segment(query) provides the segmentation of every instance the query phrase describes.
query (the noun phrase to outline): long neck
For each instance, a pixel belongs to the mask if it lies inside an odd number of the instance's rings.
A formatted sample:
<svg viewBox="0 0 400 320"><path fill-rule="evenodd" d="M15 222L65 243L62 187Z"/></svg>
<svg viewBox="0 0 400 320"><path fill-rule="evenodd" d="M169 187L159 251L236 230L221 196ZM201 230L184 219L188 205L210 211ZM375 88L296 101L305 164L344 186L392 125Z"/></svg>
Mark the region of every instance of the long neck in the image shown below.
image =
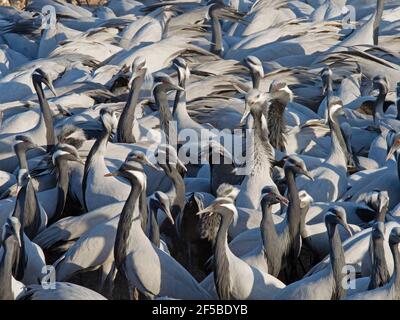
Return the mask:
<svg viewBox="0 0 400 320"><path fill-rule="evenodd" d="M309 204L305 204L303 208L301 208L301 212L300 227L300 232L303 239L308 237L307 231L306 228L306 217L309 210L310 206Z"/></svg>
<svg viewBox="0 0 400 320"><path fill-rule="evenodd" d="M384 118L384 105L387 93L381 89L379 91L379 94L375 102L374 109L374 120L378 120Z"/></svg>
<svg viewBox="0 0 400 320"><path fill-rule="evenodd" d="M346 276L343 272L345 264L345 259L343 250L340 236L339 229L337 225L332 227L331 234L329 238L330 244L330 257L333 274L335 285L331 298L334 300L338 300L346 295L346 290L343 285L343 278Z"/></svg>
<svg viewBox="0 0 400 320"><path fill-rule="evenodd" d="M121 271L124 270L120 268L122 268L127 252L131 231L136 232L141 228L140 224L140 220L138 206L138 200L142 190L139 183L138 183L134 179L130 180L132 188L123 208L120 217L117 229L117 232L114 247L114 256L117 268Z"/></svg>
<svg viewBox="0 0 400 320"><path fill-rule="evenodd" d="M87 182L89 171L91 167L95 161L104 161L104 156L105 154L110 133L107 129L103 127L103 130L101 134L93 145L89 153L85 163L84 172L82 183L82 190L85 208L87 212L86 195Z"/></svg>
<svg viewBox="0 0 400 320"><path fill-rule="evenodd" d="M68 161L64 159L57 158L56 165L58 173L57 190L57 203L56 210L53 216L49 221L48 224L52 224L60 219L64 210L67 196L68 192L69 180Z"/></svg>
<svg viewBox="0 0 400 320"><path fill-rule="evenodd" d="M251 75L253 87L254 89L258 89L260 88L260 84L261 80L262 79L264 75L259 72L256 70L252 70Z"/></svg>
<svg viewBox="0 0 400 320"><path fill-rule="evenodd" d="M373 239L373 264L370 281L369 283L368 290L371 290L382 286L388 282L390 278L390 275L387 266L385 257L383 239L382 238L378 239Z"/></svg>
<svg viewBox="0 0 400 320"><path fill-rule="evenodd" d="M400 179L400 154L399 152L396 158L397 168L398 179Z"/></svg>
<svg viewBox="0 0 400 320"><path fill-rule="evenodd" d="M179 215L183 213L184 206L185 202L185 186L184 181L182 177L174 167L169 173L168 171L168 175L171 179L175 190L174 198L172 199L171 210L172 215L174 219Z"/></svg>
<svg viewBox="0 0 400 320"><path fill-rule="evenodd" d="M135 143L136 141L132 131L133 129L133 123L135 119L135 111L137 103L139 98L141 87L143 83L145 74L143 74L138 76L134 79L130 90L128 99L126 104L120 117L117 129L117 136L118 142L123 143Z"/></svg>
<svg viewBox="0 0 400 320"><path fill-rule="evenodd" d="M337 116L329 116L329 124L331 131L331 138L332 138L330 155L327 157L326 163L332 164L336 166L340 166L346 169L347 167L347 156L346 151L347 149L346 144L339 126Z"/></svg>
<svg viewBox="0 0 400 320"><path fill-rule="evenodd" d="M168 143L171 141L176 141L176 136L174 137L170 136L170 134L174 134L173 132L169 132L174 128L170 126L172 120L172 114L169 108L168 99L167 94L163 85L164 84L161 84L155 87L154 91L155 103L158 105L160 114L160 126L166 137L166 142Z"/></svg>
<svg viewBox="0 0 400 320"><path fill-rule="evenodd" d="M378 0L377 3L375 18L373 26L373 42L376 47L378 45L379 33L379 28L382 17L383 12L384 8L384 0Z"/></svg>
<svg viewBox="0 0 400 320"><path fill-rule="evenodd" d="M385 223L386 214L388 209L386 206L380 210L377 215L376 220L377 222L381 222Z"/></svg>
<svg viewBox="0 0 400 320"><path fill-rule="evenodd" d="M400 297L400 258L398 242L397 244L391 245L390 246L391 251L393 256L394 266L394 271L391 280L391 282L395 289L396 294L398 300Z"/></svg>
<svg viewBox="0 0 400 320"><path fill-rule="evenodd" d="M39 102L42 115L41 121L45 122L46 129L46 133L47 149L49 151L53 148L56 143L56 138L54 130L53 120L50 108L44 93L42 86L40 82L34 81L33 84L37 94Z"/></svg>
<svg viewBox="0 0 400 320"><path fill-rule="evenodd" d="M278 236L272 216L272 204L268 203L262 205L262 218L260 226L261 236L262 236L263 248L265 256L268 266L268 270L270 274L275 274L275 270L274 261L276 260L274 256L274 250L270 250L274 247L273 246L278 244L278 240L279 236Z"/></svg>
<svg viewBox="0 0 400 320"><path fill-rule="evenodd" d="M400 120L400 84L399 82L397 89L397 114L396 119L399 120Z"/></svg>
<svg viewBox="0 0 400 320"><path fill-rule="evenodd" d="M28 181L26 185L21 188L17 196L16 203L13 214L13 216L17 217L21 222L21 229L23 229L26 235L29 239L33 239L37 234L40 227L40 208L32 182Z"/></svg>
<svg viewBox="0 0 400 320"><path fill-rule="evenodd" d="M333 83L331 75L328 75L327 79L325 80L327 81L326 86L325 100L326 104L325 117L326 122L330 121L329 120L329 111L328 111L331 99L333 95Z"/></svg>
<svg viewBox="0 0 400 320"><path fill-rule="evenodd" d="M139 203L139 208L141 215L141 225L143 230L146 230L147 226L148 219L147 196L146 190L143 190L140 196Z"/></svg>
<svg viewBox="0 0 400 320"><path fill-rule="evenodd" d="M293 246L297 254L297 250L301 244L299 243L300 239L301 215L300 200L298 194L298 190L295 181L295 175L292 169L286 166L285 170L285 174L288 186L288 191L289 205L287 211L287 222L288 222L287 226L289 233L290 238L292 242Z"/></svg>
<svg viewBox="0 0 400 320"><path fill-rule="evenodd" d="M150 211L148 216L149 218L149 224L150 228L149 233L149 239L156 247L160 247L160 233L159 226L157 220L157 216L158 206L152 201L151 200L150 207Z"/></svg>
<svg viewBox="0 0 400 320"><path fill-rule="evenodd" d="M223 216L221 220L214 247L214 280L218 295L221 300L231 300L230 288L231 284L230 283L229 267L228 250L229 250L227 236L228 230L230 225L232 221L232 217Z"/></svg>
<svg viewBox="0 0 400 320"><path fill-rule="evenodd" d="M191 118L188 113L187 109L186 100L186 91L177 90L176 93L174 104L173 112L174 116L181 120L190 119L192 119ZM186 86L187 80L185 75L182 80L180 72L178 72L179 85L186 90Z"/></svg>
<svg viewBox="0 0 400 320"><path fill-rule="evenodd" d="M264 114L254 117L254 155L256 159L258 152L260 152L271 160L274 156L273 153L273 149L270 143L269 138L269 132L268 123L266 118ZM263 164L264 168L268 166L270 172L270 163L269 161Z"/></svg>
<svg viewBox="0 0 400 320"><path fill-rule="evenodd" d="M21 245L20 250L17 251L15 257L15 261L13 264L13 274L15 278L19 281L23 279L26 263L25 250L24 233L25 217L24 212L26 192L26 188L25 187L20 190L17 196L16 202L13 214L12 216L17 217L21 224L20 235L21 241Z"/></svg>
<svg viewBox="0 0 400 320"><path fill-rule="evenodd" d="M15 148L16 155L18 159L20 169L23 169L28 170L28 166L26 153L26 149L22 144L18 144Z"/></svg>
<svg viewBox="0 0 400 320"><path fill-rule="evenodd" d="M14 300L14 297L12 289L12 270L16 252L17 252L17 248L18 244L13 239L7 238L3 244L3 255L0 261L0 300Z"/></svg>
<svg viewBox="0 0 400 320"><path fill-rule="evenodd" d="M236 201L237 206L258 209L260 205L261 192L264 186L274 184L271 175L271 161L274 157L274 151L269 142L268 133L267 121L264 115L254 115L253 132L246 135L246 144L248 147L246 150L247 160L247 165L250 169L250 173L246 175L241 185L241 191Z"/></svg>
<svg viewBox="0 0 400 320"><path fill-rule="evenodd" d="M221 25L217 17L213 16L211 17L212 29L212 37L211 52L217 55L221 56L223 50L222 39L222 32Z"/></svg>

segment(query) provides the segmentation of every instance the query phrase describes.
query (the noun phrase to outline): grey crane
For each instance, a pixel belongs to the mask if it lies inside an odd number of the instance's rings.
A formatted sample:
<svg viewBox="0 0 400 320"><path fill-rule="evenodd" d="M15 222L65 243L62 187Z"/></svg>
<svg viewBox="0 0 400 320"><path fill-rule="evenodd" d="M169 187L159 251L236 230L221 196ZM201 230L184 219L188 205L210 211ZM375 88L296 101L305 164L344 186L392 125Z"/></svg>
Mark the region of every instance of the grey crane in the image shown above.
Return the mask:
<svg viewBox="0 0 400 320"><path fill-rule="evenodd" d="M210 298L206 292L197 282L178 262L158 248L154 246L146 236L143 231L140 224L140 208L138 204L138 199L146 185L146 176L143 170L142 162L152 165L148 160L143 153L137 152L128 158L118 171L108 174L109 176L118 175L129 181L131 185L132 189L123 209L119 220L115 242L114 253L116 266L119 271L123 273L128 281L130 290L136 288L147 297L152 298L159 296L167 296L182 299L186 298L203 299Z"/></svg>
<svg viewBox="0 0 400 320"><path fill-rule="evenodd" d="M216 291L219 298L224 300L263 299L271 299L282 290L285 286L282 282L271 275L251 266L233 254L229 248L227 236L229 227L237 215L237 211L234 202L239 190L236 188L226 184L222 184L218 190L218 196L211 205L198 212L199 215L207 214L208 215L218 214L221 218L213 250L214 255L213 260L214 263L213 274L208 276L201 284L211 292ZM214 286L210 286L212 277L214 278Z"/></svg>
<svg viewBox="0 0 400 320"><path fill-rule="evenodd" d="M394 261L394 271L389 281L383 286L347 297L348 300L400 300L399 288L400 276L399 277L400 267L400 254L399 250L398 245L400 241L400 227L394 227L391 232L388 240L393 257Z"/></svg>
<svg viewBox="0 0 400 320"><path fill-rule="evenodd" d="M333 299L339 299L345 296L347 290L342 286L344 276L343 269L345 266L345 260L339 232L338 227L339 224L344 226L347 231L352 234L346 221L346 216L344 210L339 207L335 207L328 212L325 217L325 221L331 246L330 254L331 258L331 263L330 267L320 273L316 273L309 277L304 278L289 285L280 292L276 297L277 300L294 300Z"/></svg>
<svg viewBox="0 0 400 320"><path fill-rule="evenodd" d="M136 141L133 133L133 129L135 118L135 112L139 97L142 84L147 71L145 58L141 57L137 57L134 61L132 66L131 87L129 93L128 99L119 120L117 128L117 141L121 143L135 143Z"/></svg>
<svg viewBox="0 0 400 320"><path fill-rule="evenodd" d="M247 163L250 173L246 175L241 185L241 191L237 199L237 206L248 208L256 209L260 206L261 190L268 185L275 185L271 176L271 161L274 157L274 150L271 145L268 138L268 125L264 111L267 99L267 94L256 89L251 89L246 96L246 107L241 122L243 125L251 113L253 120L252 132L254 136L253 140L247 147L246 152L250 161Z"/></svg>
<svg viewBox="0 0 400 320"><path fill-rule="evenodd" d="M32 74L32 81L38 97L40 106L41 114L39 122L31 129L27 131L18 133L18 135L22 135L29 136L36 144L48 146L47 147L48 152L56 144L56 138L53 124L53 120L49 105L45 96L42 84L44 84L56 95L52 82L46 73L40 69L36 69ZM13 144L16 134L9 134L5 133L5 134L0 135L0 139L2 140L2 145L0 149L0 165L3 170L10 171L14 170L17 164L17 160L14 152L12 149Z"/></svg>
<svg viewBox="0 0 400 320"><path fill-rule="evenodd" d="M0 300L14 300L16 296L19 292L14 292L13 284L15 280L12 275L13 275L13 270L15 267L16 259L21 243L20 232L21 226L17 218L11 216L7 221L3 228L2 238L2 242L3 254L0 260Z"/></svg>
<svg viewBox="0 0 400 320"><path fill-rule="evenodd" d="M124 201L129 191L129 186L121 180L116 178L104 179L104 175L109 171L104 161L104 158L108 142L110 136L117 125L117 118L114 111L106 109L102 109L100 112L100 118L103 128L102 133L93 145L86 160L85 164L84 175L82 183L82 190L84 199L84 203L87 211L92 211L92 210L116 201Z"/></svg>

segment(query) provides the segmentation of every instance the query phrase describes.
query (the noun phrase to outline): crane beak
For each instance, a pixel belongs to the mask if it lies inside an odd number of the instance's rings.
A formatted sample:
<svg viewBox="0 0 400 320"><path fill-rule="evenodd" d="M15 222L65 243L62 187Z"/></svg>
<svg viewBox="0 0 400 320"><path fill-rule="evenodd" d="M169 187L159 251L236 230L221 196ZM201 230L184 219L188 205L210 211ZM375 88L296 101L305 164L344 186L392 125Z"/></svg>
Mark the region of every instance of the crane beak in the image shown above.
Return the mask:
<svg viewBox="0 0 400 320"><path fill-rule="evenodd" d="M352 234L352 231L348 224L346 223L348 222L340 222L340 223L345 229L351 238Z"/></svg>
<svg viewBox="0 0 400 320"><path fill-rule="evenodd" d="M47 80L43 80L43 81L49 89L53 94L56 98L57 96L57 94L52 82L51 82Z"/></svg>
<svg viewBox="0 0 400 320"><path fill-rule="evenodd" d="M15 235L16 238L18 242L20 249L22 246L22 242L19 230L16 230Z"/></svg>
<svg viewBox="0 0 400 320"><path fill-rule="evenodd" d="M75 161L83 165L85 165L85 163L81 158L77 157L76 157L74 161Z"/></svg>
<svg viewBox="0 0 400 320"><path fill-rule="evenodd" d="M187 171L187 169L183 162L178 158L177 160L177 164L183 171L184 172L186 173Z"/></svg>
<svg viewBox="0 0 400 320"><path fill-rule="evenodd" d="M162 206L161 204L163 210L173 226L175 223L171 212L169 207L166 206L162 204Z"/></svg>
<svg viewBox="0 0 400 320"><path fill-rule="evenodd" d="M385 207L386 207L387 203L383 201L379 201L379 207L378 209L380 214L382 212Z"/></svg>
<svg viewBox="0 0 400 320"><path fill-rule="evenodd" d="M289 200L285 197L277 193L276 196L279 202L284 205L287 206L288 206L289 202Z"/></svg>
<svg viewBox="0 0 400 320"><path fill-rule="evenodd" d="M209 206L198 212L197 215L201 215L200 216L204 214L209 213L210 216L214 214L215 205L213 204Z"/></svg>
<svg viewBox="0 0 400 320"><path fill-rule="evenodd" d="M154 164L147 158L145 157L144 161L146 165L153 169L157 171L162 171L162 169Z"/></svg>
<svg viewBox="0 0 400 320"><path fill-rule="evenodd" d="M173 90L180 91L184 91L186 90L182 87L178 85L171 84L171 89Z"/></svg>
<svg viewBox="0 0 400 320"><path fill-rule="evenodd" d="M400 147L400 143L396 142L395 142L390 149L387 155L386 160L387 161L389 160Z"/></svg>
<svg viewBox="0 0 400 320"><path fill-rule="evenodd" d="M111 172L104 175L104 177L107 177L118 176L119 172L119 170L113 172Z"/></svg>
<svg viewBox="0 0 400 320"><path fill-rule="evenodd" d="M136 79L137 75L136 73L132 73L131 77L130 78L128 83L128 87L131 88L135 79Z"/></svg>
<svg viewBox="0 0 400 320"><path fill-rule="evenodd" d="M250 114L250 109L246 104L246 107L242 117L240 121L240 124L239 124L242 128L245 124L247 119Z"/></svg>
<svg viewBox="0 0 400 320"><path fill-rule="evenodd" d="M43 146L41 146L36 144L31 147L34 148L44 152L47 153L46 147L45 149Z"/></svg>
<svg viewBox="0 0 400 320"><path fill-rule="evenodd" d="M303 172L299 172L308 178L312 181L314 181L314 179L310 173L309 171L303 170L301 171Z"/></svg>
<svg viewBox="0 0 400 320"><path fill-rule="evenodd" d="M12 226L12 232L15 237L17 240L19 246L21 249L22 245L21 232L20 233L21 227L19 223L13 223Z"/></svg>

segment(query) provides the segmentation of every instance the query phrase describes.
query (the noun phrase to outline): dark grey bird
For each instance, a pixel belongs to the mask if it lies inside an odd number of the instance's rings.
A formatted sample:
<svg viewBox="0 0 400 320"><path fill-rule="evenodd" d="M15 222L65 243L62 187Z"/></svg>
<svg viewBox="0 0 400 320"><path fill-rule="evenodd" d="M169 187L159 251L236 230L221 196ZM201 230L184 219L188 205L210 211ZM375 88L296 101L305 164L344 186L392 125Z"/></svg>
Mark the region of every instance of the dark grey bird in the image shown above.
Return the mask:
<svg viewBox="0 0 400 320"><path fill-rule="evenodd" d="M11 216L7 221L3 228L3 232L1 236L1 242L3 250L3 254L0 260L0 300L14 300L16 296L19 292L14 292L13 283L13 270L17 261L16 258L18 254L21 244L20 230L21 226L17 218Z"/></svg>
<svg viewBox="0 0 400 320"><path fill-rule="evenodd" d="M328 232L330 247L331 264L330 267L309 277L306 277L289 285L280 292L274 299L281 300L312 300L316 299L321 300L342 299L346 294L346 290L343 286L343 278L347 275L341 271L343 271L346 264L343 249L339 232L338 225L342 225L351 235L351 231L347 223L345 211L340 207L334 207L325 215L325 221Z"/></svg>
<svg viewBox="0 0 400 320"><path fill-rule="evenodd" d="M394 271L389 281L383 286L347 297L348 300L400 300L400 292L399 288L400 282L400 254L399 250L400 236L400 227L394 227L391 232L388 240L389 242L390 249L392 253L394 262Z"/></svg>

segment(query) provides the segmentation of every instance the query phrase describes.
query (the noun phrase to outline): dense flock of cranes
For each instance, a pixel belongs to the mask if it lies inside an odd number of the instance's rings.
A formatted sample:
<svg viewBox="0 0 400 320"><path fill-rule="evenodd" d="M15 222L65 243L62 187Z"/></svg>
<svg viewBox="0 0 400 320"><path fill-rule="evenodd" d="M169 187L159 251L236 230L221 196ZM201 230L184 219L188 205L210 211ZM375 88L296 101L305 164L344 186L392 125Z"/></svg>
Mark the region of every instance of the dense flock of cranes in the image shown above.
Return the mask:
<svg viewBox="0 0 400 320"><path fill-rule="evenodd" d="M228 2L221 0L109 0L105 6L86 7L59 0L31 0L23 12L7 6L0 9L0 299L42 300L94 299L400 299L400 4L398 0L241 0ZM246 152L245 161L229 150L217 132L228 132ZM186 131L210 142L193 144L180 136Z"/></svg>

